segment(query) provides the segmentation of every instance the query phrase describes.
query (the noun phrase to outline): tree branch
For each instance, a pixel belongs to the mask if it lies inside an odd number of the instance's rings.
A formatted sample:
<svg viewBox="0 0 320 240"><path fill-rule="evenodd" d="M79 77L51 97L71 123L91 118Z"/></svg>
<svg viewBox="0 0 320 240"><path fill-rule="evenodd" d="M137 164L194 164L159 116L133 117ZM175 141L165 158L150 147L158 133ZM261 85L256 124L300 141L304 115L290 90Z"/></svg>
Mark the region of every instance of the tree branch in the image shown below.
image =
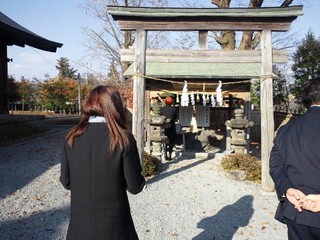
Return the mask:
<svg viewBox="0 0 320 240"><path fill-rule="evenodd" d="M294 1L292 0L284 0L284 1L281 5L280 7L287 7Z"/></svg>
<svg viewBox="0 0 320 240"><path fill-rule="evenodd" d="M229 8L231 0L211 0L211 3L215 5L219 8Z"/></svg>

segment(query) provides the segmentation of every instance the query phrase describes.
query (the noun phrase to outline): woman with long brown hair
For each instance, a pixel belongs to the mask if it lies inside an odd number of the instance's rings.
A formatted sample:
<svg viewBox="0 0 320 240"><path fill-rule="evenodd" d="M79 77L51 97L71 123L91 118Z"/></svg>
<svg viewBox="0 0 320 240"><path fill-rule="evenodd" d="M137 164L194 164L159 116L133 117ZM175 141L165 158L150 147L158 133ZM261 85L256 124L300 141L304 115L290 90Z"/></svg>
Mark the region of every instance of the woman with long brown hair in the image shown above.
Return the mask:
<svg viewBox="0 0 320 240"><path fill-rule="evenodd" d="M128 129L126 123L126 113L120 93L115 87L107 86L97 86L88 93L83 102L81 120L67 135L62 153L60 181L66 189L71 190L71 210L70 221L67 235L67 239L77 240L122 239L127 240L138 239L131 216L127 194L127 190L134 194L141 192L145 185L145 178L141 175L142 170L135 139Z"/></svg>

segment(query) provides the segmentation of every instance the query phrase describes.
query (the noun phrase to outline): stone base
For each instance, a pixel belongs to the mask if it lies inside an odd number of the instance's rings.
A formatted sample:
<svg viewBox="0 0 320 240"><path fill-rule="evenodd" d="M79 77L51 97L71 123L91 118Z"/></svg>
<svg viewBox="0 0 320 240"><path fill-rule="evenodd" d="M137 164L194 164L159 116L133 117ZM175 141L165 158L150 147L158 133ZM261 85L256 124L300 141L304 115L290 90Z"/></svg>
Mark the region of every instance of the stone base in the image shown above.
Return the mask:
<svg viewBox="0 0 320 240"><path fill-rule="evenodd" d="M231 145L231 149L234 150L235 153L243 154L247 154L248 151L247 151L246 147L242 146L239 146Z"/></svg>

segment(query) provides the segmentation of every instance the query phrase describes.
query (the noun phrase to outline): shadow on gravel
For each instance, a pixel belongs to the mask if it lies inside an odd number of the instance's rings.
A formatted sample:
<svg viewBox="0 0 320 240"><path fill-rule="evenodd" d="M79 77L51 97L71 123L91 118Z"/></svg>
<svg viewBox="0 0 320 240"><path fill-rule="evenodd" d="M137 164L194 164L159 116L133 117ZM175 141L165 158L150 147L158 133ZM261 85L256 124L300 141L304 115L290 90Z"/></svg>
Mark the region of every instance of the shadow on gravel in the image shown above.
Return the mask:
<svg viewBox="0 0 320 240"><path fill-rule="evenodd" d="M253 204L253 195L247 195L242 197L236 202L234 204L228 205L222 208L216 215L202 219L197 225L198 228L203 229L203 232L197 236L192 239L194 240L205 240L209 239L216 240L231 240L239 227L243 227L247 226L250 220L253 215L254 211L252 204Z"/></svg>
<svg viewBox="0 0 320 240"><path fill-rule="evenodd" d="M66 239L61 237L66 235L66 228L68 224L65 223L69 221L69 207L64 207L64 208L41 212L35 212L31 213L31 215L24 218L20 218L15 220L5 221L0 223L0 232L1 240L9 240L16 239L14 240L31 239L47 240L60 239Z"/></svg>
<svg viewBox="0 0 320 240"><path fill-rule="evenodd" d="M213 157L209 157L211 158L207 158L199 160L195 162L171 171L169 172L165 172L168 168L170 164L175 164L182 161L187 161L193 158L181 158L180 160L170 161L165 163L160 166L160 169L158 175L155 176L149 180L148 180L147 184L152 184L158 181L165 179L165 178L173 175L183 171L187 170L191 168L207 161L213 159Z"/></svg>
<svg viewBox="0 0 320 240"><path fill-rule="evenodd" d="M60 152L65 134L58 135L62 140L51 142L48 138L43 140L46 144L39 144L35 143L22 146L18 146L5 151L0 150L0 199L2 199L9 195L14 194L16 191L21 189L42 174L52 167L60 163Z"/></svg>

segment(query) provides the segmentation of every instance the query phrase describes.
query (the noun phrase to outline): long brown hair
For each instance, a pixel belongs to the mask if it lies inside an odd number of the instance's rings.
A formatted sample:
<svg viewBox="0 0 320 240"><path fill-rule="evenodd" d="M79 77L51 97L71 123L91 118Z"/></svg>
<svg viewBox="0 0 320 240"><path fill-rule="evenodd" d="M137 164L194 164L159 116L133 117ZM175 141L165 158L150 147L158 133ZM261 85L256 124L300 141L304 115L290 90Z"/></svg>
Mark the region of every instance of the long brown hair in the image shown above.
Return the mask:
<svg viewBox="0 0 320 240"><path fill-rule="evenodd" d="M127 123L126 112L120 93L115 87L109 86L104 86L100 85L91 90L87 95L83 101L82 106L82 112L80 122L76 126L71 129L66 138L69 146L72 147L73 142L74 138L82 134L86 129L88 125L88 121L90 116L101 116L105 117L106 121L106 125L109 131L109 139L110 144L109 148L111 153L113 154L117 145L122 149L129 144Z"/></svg>

